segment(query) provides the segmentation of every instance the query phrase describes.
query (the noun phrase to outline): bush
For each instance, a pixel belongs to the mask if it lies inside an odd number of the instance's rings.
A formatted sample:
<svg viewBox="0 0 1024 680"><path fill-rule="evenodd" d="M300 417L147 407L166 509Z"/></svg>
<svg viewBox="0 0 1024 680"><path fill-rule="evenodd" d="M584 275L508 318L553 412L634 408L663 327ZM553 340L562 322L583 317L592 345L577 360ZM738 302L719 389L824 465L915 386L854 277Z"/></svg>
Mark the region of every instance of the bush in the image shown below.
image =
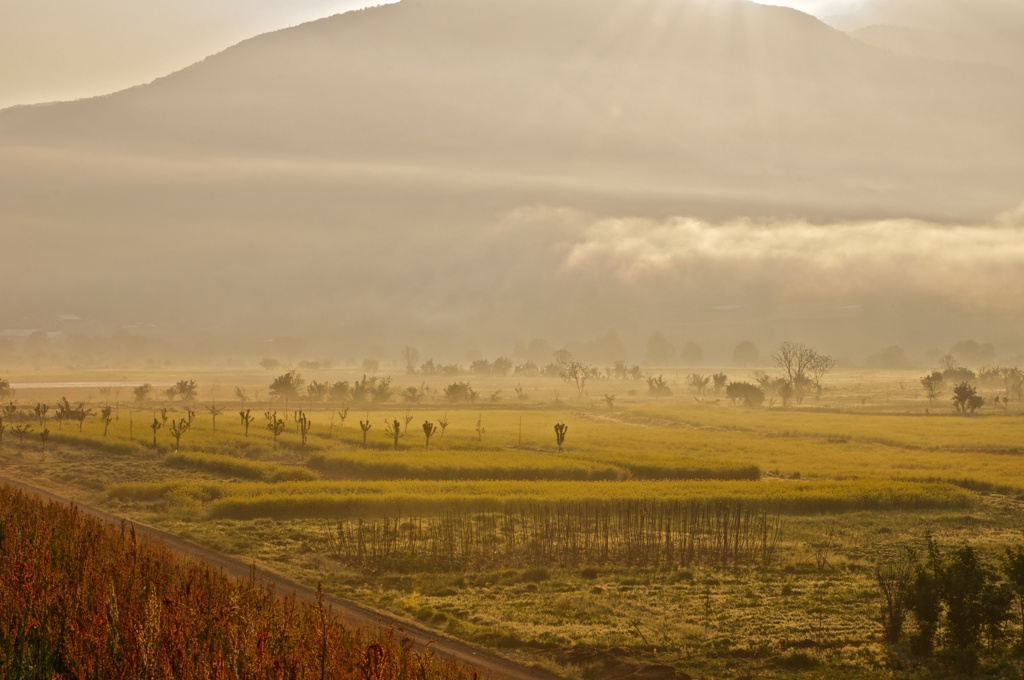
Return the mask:
<svg viewBox="0 0 1024 680"><path fill-rule="evenodd" d="M475 403L479 392L473 390L469 382L457 381L448 385L445 389L445 398L452 403Z"/></svg>
<svg viewBox="0 0 1024 680"><path fill-rule="evenodd" d="M745 382L731 382L726 387L726 396L735 404L739 401L750 407L760 406L764 401L765 396L763 391L759 386Z"/></svg>

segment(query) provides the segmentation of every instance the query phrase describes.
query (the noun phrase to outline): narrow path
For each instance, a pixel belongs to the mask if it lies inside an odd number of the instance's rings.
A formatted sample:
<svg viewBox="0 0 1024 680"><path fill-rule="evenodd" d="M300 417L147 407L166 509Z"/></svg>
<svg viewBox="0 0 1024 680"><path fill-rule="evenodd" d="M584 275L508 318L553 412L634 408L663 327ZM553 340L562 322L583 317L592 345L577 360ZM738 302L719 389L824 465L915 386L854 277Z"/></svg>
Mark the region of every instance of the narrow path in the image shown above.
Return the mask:
<svg viewBox="0 0 1024 680"><path fill-rule="evenodd" d="M419 648L425 648L429 644L432 651L442 657L456 660L476 669L486 677L513 680L553 680L558 677L545 671L526 667L483 649L451 638L439 637L437 633L416 626L382 612L371 610L350 601L326 595L325 600L342 620L351 626L370 628L393 626L412 639ZM297 598L313 604L317 599L316 591L262 568L189 541L165 531L116 516L94 507L71 500L34 485L0 476L0 482L48 501L76 507L81 511L104 521L115 524L126 522L134 526L137 533L156 539L180 554L219 569L226 575L243 579L253 576L274 588L280 594L295 593Z"/></svg>

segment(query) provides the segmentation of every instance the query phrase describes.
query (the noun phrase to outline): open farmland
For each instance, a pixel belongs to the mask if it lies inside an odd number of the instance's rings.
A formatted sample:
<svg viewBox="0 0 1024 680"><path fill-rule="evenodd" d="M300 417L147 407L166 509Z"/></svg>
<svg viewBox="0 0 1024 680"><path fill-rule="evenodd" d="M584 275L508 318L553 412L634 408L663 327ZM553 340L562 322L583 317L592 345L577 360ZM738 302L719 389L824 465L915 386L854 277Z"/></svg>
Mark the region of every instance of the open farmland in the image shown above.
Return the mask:
<svg viewBox="0 0 1024 680"><path fill-rule="evenodd" d="M942 556L969 543L995 571L1006 550L1024 541L1024 459L1018 447L1023 417L1016 402L969 417L953 415L947 395L929 402L912 377L841 375L818 396L787 408L734 404L716 393L691 394L680 377L669 377L672 394L655 399L642 381L593 380L583 395L567 394L564 382L545 378L472 380L482 396L469 403L444 398L445 378L417 380L408 394L399 375L386 398L339 402L309 397L244 402L226 398L231 384L253 393L273 375L198 375L199 394L192 400L135 401L67 389L69 404L93 411L79 422L35 414L36 392L20 389L6 422L34 426L21 440L7 429L0 452L3 473L176 533L346 597L571 678L624 678L643 671L661 677L914 677L958 671L956 665L885 642L878 570L907 549L923 556L933 544ZM1020 667L1005 650L1022 643L1019 622L1010 617L980 656L978 672L998 675ZM217 400L204 394L204 380L219 385ZM171 429L191 419L177 443ZM137 381L159 382L160 374L140 374ZM560 447L554 425L567 425Z"/></svg>

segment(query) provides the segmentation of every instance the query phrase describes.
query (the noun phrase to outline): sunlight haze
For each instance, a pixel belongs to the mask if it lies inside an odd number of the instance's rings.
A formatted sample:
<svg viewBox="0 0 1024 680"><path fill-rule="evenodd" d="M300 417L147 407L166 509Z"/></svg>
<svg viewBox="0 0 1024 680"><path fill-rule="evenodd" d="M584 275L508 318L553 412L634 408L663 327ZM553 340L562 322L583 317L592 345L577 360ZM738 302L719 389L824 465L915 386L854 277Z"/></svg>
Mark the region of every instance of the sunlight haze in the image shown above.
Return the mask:
<svg viewBox="0 0 1024 680"><path fill-rule="evenodd" d="M0 673L5 678L427 680L893 680L1024 677L1024 0L285 0L0 0Z"/></svg>

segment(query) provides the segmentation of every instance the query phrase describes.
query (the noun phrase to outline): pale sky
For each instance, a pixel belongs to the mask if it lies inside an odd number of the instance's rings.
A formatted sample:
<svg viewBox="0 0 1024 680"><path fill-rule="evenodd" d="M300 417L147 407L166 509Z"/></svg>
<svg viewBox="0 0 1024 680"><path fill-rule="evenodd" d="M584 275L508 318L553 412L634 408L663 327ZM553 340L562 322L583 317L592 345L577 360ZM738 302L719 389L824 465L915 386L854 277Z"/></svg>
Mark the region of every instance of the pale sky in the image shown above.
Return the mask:
<svg viewBox="0 0 1024 680"><path fill-rule="evenodd" d="M108 93L146 82L180 69L236 43L259 34L368 5L383 4L383 0L144 0L90 0L0 0L0 108L13 105L79 98Z"/></svg>
<svg viewBox="0 0 1024 680"><path fill-rule="evenodd" d="M387 0L145 0L94 0L85 3L78 0L0 0L0 108L14 105L73 99L104 94L147 82L184 67L254 35L369 5L384 4ZM765 0L764 4L788 5L819 16L841 13L853 0Z"/></svg>

